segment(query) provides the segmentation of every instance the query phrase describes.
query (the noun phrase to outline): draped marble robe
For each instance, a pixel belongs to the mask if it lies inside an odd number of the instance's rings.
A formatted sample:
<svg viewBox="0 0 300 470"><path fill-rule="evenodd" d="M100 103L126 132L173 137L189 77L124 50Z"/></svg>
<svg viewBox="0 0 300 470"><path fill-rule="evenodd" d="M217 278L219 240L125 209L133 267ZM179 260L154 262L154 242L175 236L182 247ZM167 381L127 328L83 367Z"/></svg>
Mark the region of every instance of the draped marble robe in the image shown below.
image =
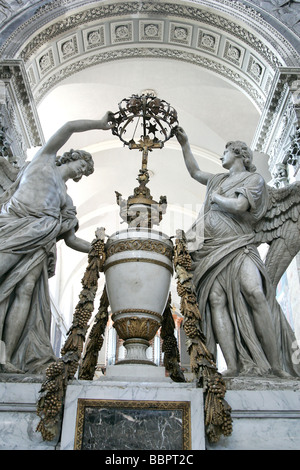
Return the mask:
<svg viewBox="0 0 300 470"><path fill-rule="evenodd" d="M209 295L213 282L217 278L227 296L228 309L234 330L234 337L241 375L265 375L271 368L256 333L250 307L241 292L240 283L240 267L244 257L250 257L259 270L262 280L264 292L272 312L272 316L280 359L283 369L294 376L300 376L300 366L294 363L292 357L296 343L294 334L279 305L276 300L276 294L254 242L254 234L253 227L264 215L267 209L268 199L268 194L265 181L259 174L246 171L236 175L235 179L228 180L228 174L224 173L215 175L208 181L206 197L202 215L187 234L188 238L195 237L189 247L193 263L193 279L196 290L199 307L203 321L203 327L207 340L207 347L216 355L216 340L213 329L209 300ZM237 216L224 211L215 203L211 203L210 196L214 191L219 191L221 195L230 198L242 193L247 199L251 208L245 213ZM203 234L204 239L196 249L195 238L197 234Z"/></svg>
<svg viewBox="0 0 300 470"><path fill-rule="evenodd" d="M9 191L0 198L2 205L0 215L0 253L15 253L23 255L18 261L0 280L0 349L5 350L3 339L3 333L5 326L5 321L13 305L17 286L21 287L25 277L33 268L41 263L43 264L41 273L35 285L25 326L11 359L11 363L18 369L28 373L35 374L43 373L47 365L55 359L50 339L51 314L48 278L54 275L56 260L56 243L62 236L66 232L73 228L78 229L78 221L76 217L76 209L66 191L65 185L62 181L62 190L65 194L65 203L61 208L29 207L19 201L14 195L22 176L20 173L18 180ZM4 353L1 360L5 362Z"/></svg>

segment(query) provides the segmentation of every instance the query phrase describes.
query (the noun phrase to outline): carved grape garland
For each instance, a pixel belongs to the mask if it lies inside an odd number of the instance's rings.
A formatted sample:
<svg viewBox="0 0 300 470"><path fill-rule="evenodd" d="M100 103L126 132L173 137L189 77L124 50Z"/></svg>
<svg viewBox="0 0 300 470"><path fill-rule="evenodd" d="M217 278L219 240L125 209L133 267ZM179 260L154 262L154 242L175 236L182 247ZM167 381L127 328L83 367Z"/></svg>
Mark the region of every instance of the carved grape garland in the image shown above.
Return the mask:
<svg viewBox="0 0 300 470"><path fill-rule="evenodd" d="M50 441L58 437L60 429L66 389L69 381L73 379L79 365L79 378L85 380L92 380L96 369L98 354L103 344L105 329L107 324L109 303L105 286L102 294L98 311L94 323L87 341L86 351L80 366L81 356L90 318L94 309L94 300L96 295L99 276L103 269L106 258L104 230L101 235L94 238L88 257L88 264L82 282L82 288L67 338L61 352L62 357L48 367L46 371L46 378L42 385L37 406L37 413L40 419L36 429L41 433L43 440ZM191 259L186 247L184 232L178 231L174 249L174 256L173 261L177 276L177 291L181 298L181 312L184 317L183 327L188 339L188 352L190 356L191 368L196 378L198 387L203 388L205 403L204 408L206 433L210 442L217 442L222 434L226 436L231 435L232 429L231 408L224 399L226 388L222 375L218 372L212 356L205 344L205 338L201 328L201 315L198 308L190 273L191 265ZM171 295L169 297L162 319L161 336L163 341L162 350L164 354L164 365L172 380L176 382L185 382L185 378L180 366L180 357L176 339L174 333L175 326L171 306Z"/></svg>

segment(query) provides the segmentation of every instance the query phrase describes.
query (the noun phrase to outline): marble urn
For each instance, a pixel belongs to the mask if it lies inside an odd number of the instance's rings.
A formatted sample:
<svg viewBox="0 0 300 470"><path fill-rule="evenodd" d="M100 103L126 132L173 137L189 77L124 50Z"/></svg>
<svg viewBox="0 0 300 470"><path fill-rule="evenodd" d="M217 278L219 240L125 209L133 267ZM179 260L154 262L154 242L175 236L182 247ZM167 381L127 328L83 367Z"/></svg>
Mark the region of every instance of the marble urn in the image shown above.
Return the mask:
<svg viewBox="0 0 300 470"><path fill-rule="evenodd" d="M107 239L106 250L107 256L104 268L106 280L106 285L114 326L120 338L124 340L124 345L126 349L126 355L124 360L118 362L118 364L155 364L147 358L146 351L149 346L149 341L153 339L158 329L161 325L162 316L168 299L173 269L173 245L169 237L158 231L145 228L129 228L114 234Z"/></svg>

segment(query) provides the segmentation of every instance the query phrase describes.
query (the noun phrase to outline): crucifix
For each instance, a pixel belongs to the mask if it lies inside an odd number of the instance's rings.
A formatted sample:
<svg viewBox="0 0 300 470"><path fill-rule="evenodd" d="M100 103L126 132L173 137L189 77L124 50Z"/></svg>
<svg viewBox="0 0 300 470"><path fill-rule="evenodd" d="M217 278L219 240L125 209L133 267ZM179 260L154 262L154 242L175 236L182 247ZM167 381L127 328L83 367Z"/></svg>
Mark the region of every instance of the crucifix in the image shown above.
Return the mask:
<svg viewBox="0 0 300 470"><path fill-rule="evenodd" d="M113 134L118 136L123 143L131 150L136 149L142 152L142 165L137 179L140 183L138 187L134 189L134 194L126 200L122 199L120 193L116 192L117 198L117 202L120 207L120 217L131 226L151 228L154 224L159 224L166 209L167 202L165 196L161 196L159 202L154 201L149 190L146 186L149 181L148 162L149 152L155 149L162 149L165 142L175 135L176 129L178 122L176 110L170 106L167 102L158 98L152 93L138 95L133 95L127 99L123 99L119 104L119 110L115 115L115 126L112 130ZM143 129L139 139L135 141L135 135L139 126ZM126 136L130 134L130 139Z"/></svg>

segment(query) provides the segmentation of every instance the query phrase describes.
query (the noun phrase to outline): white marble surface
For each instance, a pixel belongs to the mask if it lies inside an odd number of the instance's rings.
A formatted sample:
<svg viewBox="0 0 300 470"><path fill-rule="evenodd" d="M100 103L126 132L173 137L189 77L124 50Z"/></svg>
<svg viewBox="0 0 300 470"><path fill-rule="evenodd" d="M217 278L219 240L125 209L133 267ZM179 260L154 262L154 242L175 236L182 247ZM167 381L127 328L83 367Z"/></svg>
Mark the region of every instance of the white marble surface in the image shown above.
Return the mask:
<svg viewBox="0 0 300 470"><path fill-rule="evenodd" d="M140 401L144 400L165 401L189 401L191 404L191 426L192 434L191 438L192 450L198 450L205 449L204 423L203 414L203 399L202 390L196 388L194 384L146 382L128 382L105 380L100 380L94 381L77 381L68 386L66 396L61 445L61 450L72 450L74 447L74 442L77 412L77 402L79 398L110 400L133 400Z"/></svg>
<svg viewBox="0 0 300 470"><path fill-rule="evenodd" d="M233 432L231 436L226 438L222 437L217 444L207 444L207 449L224 450L222 449L235 450L300 450L300 392L296 386L295 389L285 390L280 389L268 390L228 390L226 394L226 399L232 408L233 428Z"/></svg>
<svg viewBox="0 0 300 470"><path fill-rule="evenodd" d="M106 286L112 312L114 313L126 309L136 309L137 314L141 309L152 311L162 315L168 298L171 279L171 273L169 269L173 269L172 261L163 253L156 252L149 247L148 249L135 249L118 251L107 258L105 265L105 270ZM166 235L158 231L147 229L142 229L131 228L114 233L107 241L108 251L110 244L137 240L141 242L147 242L151 240L159 242L170 250L173 250L173 245ZM138 260L140 262L124 262L124 260ZM146 259L151 262L142 261ZM168 269L163 265L168 265Z"/></svg>
<svg viewBox="0 0 300 470"><path fill-rule="evenodd" d="M233 432L230 437L222 437L217 444L205 443L203 419L203 401L201 389L196 389L194 384L178 384L171 381L148 381L140 376L140 381L116 378L112 376L93 381L73 381L67 388L66 402L62 433L61 446L54 442L44 442L40 434L35 431L39 419L36 413L36 405L42 381L25 381L29 379L0 380L0 450L53 450L57 449L72 450L74 446L78 398L113 400L138 400L191 401L192 450L202 449L219 450L300 450L300 382L265 379L227 381L226 399L232 408Z"/></svg>
<svg viewBox="0 0 300 470"><path fill-rule="evenodd" d="M159 382L174 383L171 379L165 375L165 367L152 365L138 364L116 364L108 367L107 366L105 379L106 381L110 379L119 381L134 382Z"/></svg>
<svg viewBox="0 0 300 470"><path fill-rule="evenodd" d="M149 310L161 314L163 313L169 294L171 279L172 262L165 256L158 253L147 251L136 251L132 250L111 255L106 261L107 267L105 274L108 295L112 312L117 312L126 309L136 309L137 313L141 310ZM131 263L127 260L139 260ZM168 265L168 269L163 265ZM119 263L114 265L111 263Z"/></svg>
<svg viewBox="0 0 300 470"><path fill-rule="evenodd" d="M48 442L44 442L40 433L36 432L36 428L40 418L36 415L36 405L38 398L39 391L41 387L41 383L30 383L0 382L0 450L54 450L56 445L56 441Z"/></svg>

